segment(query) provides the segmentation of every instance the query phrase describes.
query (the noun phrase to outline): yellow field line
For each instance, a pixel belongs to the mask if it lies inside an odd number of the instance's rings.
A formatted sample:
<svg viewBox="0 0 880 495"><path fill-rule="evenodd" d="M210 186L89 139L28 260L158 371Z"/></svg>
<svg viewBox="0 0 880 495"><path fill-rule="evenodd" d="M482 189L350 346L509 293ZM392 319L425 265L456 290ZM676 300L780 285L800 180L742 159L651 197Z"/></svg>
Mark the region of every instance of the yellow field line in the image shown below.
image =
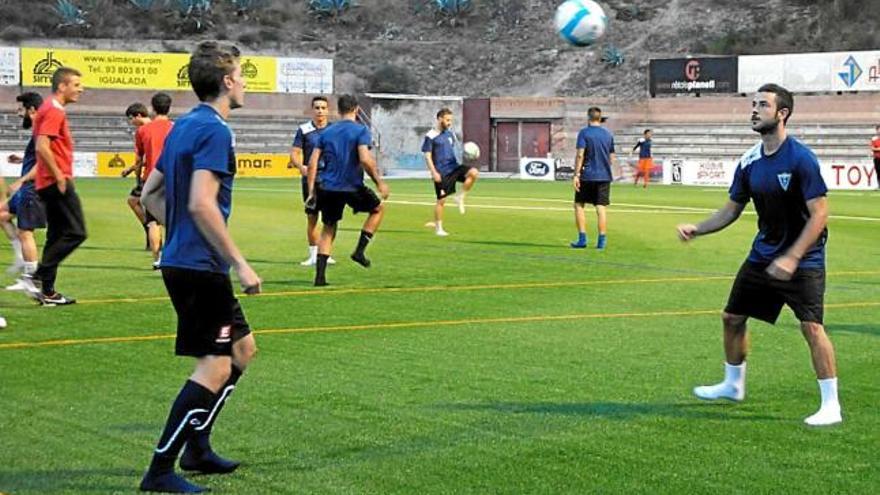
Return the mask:
<svg viewBox="0 0 880 495"><path fill-rule="evenodd" d="M732 276L673 277L659 278L590 280L582 281L536 282L501 284L489 284L438 286L395 287L373 288L327 289L313 289L290 291L266 292L255 297L262 297L314 296L318 295L325 296L355 294L429 292L446 291L465 291L511 289L553 288L579 286L602 285L622 285L633 284L698 282L724 280L732 279ZM139 298L118 298L79 300L78 304L130 303L163 301L168 300L167 296L152 296ZM828 276L870 275L880 274L880 270L873 271L854 271L829 273Z"/></svg>
<svg viewBox="0 0 880 495"><path fill-rule="evenodd" d="M543 315L515 317L480 318L452 320L398 322L346 325L339 325L276 329L266 329L252 331L257 335L289 334L324 332L376 330L407 328L415 328L504 323L523 323L541 321L560 321L571 320L633 318L681 316L694 316L720 314L721 309L668 311L615 313L592 313L557 315ZM159 334L155 335L53 340L37 342L17 342L0 344L0 349L15 349L95 344L135 342L173 339L175 334ZM826 309L834 309L864 307L880 307L880 301L864 301L860 302L826 304Z"/></svg>

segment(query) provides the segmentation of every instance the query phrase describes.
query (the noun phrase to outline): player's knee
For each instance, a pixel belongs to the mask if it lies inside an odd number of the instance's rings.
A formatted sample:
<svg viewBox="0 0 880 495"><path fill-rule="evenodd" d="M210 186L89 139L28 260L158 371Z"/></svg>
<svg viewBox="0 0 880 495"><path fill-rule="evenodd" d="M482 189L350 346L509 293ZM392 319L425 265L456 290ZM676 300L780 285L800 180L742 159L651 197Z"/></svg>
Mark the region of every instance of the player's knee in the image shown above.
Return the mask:
<svg viewBox="0 0 880 495"><path fill-rule="evenodd" d="M825 334L824 326L822 324L815 322L802 322L800 323L802 333L807 340L812 341L819 338L822 338Z"/></svg>
<svg viewBox="0 0 880 495"><path fill-rule="evenodd" d="M471 168L468 173L468 176L473 179L477 179L479 177L480 171L475 168Z"/></svg>
<svg viewBox="0 0 880 495"><path fill-rule="evenodd" d="M744 331L747 318L746 316L728 313L724 312L722 315L722 320L725 330Z"/></svg>
<svg viewBox="0 0 880 495"><path fill-rule="evenodd" d="M245 338L235 344L233 360L237 367L243 370L255 356L258 350L253 338Z"/></svg>

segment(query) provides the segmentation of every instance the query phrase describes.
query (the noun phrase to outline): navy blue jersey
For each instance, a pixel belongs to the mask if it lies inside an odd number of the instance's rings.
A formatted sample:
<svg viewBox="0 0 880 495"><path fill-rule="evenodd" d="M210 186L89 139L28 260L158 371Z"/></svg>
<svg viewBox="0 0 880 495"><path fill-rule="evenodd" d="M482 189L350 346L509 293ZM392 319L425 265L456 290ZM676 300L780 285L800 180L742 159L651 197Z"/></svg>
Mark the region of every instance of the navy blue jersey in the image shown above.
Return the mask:
<svg viewBox="0 0 880 495"><path fill-rule="evenodd" d="M323 167L319 172L319 177L322 189L330 191L355 191L364 185L363 172L358 153L358 145L371 146L371 133L365 125L345 119L329 126L321 133L316 142L315 148L321 150Z"/></svg>
<svg viewBox="0 0 880 495"><path fill-rule="evenodd" d="M762 144L758 143L741 158L736 170L733 182L729 190L730 199L743 205L753 200L758 216L758 233L754 239L748 261L766 265L786 252L799 236L810 216L807 201L826 195L827 187L821 175L818 160L809 147L789 136L772 155L765 155ZM801 268L824 268L827 228L815 244L807 250L799 264Z"/></svg>
<svg viewBox="0 0 880 495"><path fill-rule="evenodd" d="M447 175L454 171L460 164L457 159L455 153L455 135L448 129L442 132L432 129L425 135L421 149L424 154L430 151L435 168L442 175Z"/></svg>
<svg viewBox="0 0 880 495"><path fill-rule="evenodd" d="M585 149L584 160L581 176L581 181L602 182L612 182L611 161L610 154L615 153L613 136L610 131L602 127L589 125L580 130L577 139L577 149Z"/></svg>
<svg viewBox="0 0 880 495"><path fill-rule="evenodd" d="M649 139L641 138L633 149L638 148L639 150L639 159L651 158L652 156L651 151L652 141Z"/></svg>
<svg viewBox="0 0 880 495"><path fill-rule="evenodd" d="M315 148L318 138L323 131L329 127L329 125L322 128L317 127L312 120L299 126L297 129L292 146L303 149L303 164L308 167L312 153ZM302 176L303 181L307 180L307 176ZM319 162L319 168L322 166Z"/></svg>
<svg viewBox="0 0 880 495"><path fill-rule="evenodd" d="M230 267L202 235L188 210L192 178L195 170L209 170L221 179L221 186L217 196L217 202L225 222L231 213L233 181L236 169L233 132L217 111L207 104L201 104L176 121L166 140L164 149L155 168L165 175L166 223L166 238L162 256L161 265L222 273L227 273Z"/></svg>
<svg viewBox="0 0 880 495"><path fill-rule="evenodd" d="M21 174L22 177L31 171L36 165L35 139L32 135L26 147L22 163ZM34 190L34 180L23 183L20 190Z"/></svg>

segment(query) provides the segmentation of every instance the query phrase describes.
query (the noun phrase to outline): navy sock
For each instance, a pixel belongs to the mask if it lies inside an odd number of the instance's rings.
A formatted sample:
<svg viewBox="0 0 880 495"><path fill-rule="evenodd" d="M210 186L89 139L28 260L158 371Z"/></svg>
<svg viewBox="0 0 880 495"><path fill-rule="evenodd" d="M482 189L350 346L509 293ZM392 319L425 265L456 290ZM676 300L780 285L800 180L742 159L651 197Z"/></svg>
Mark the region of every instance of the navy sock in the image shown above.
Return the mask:
<svg viewBox="0 0 880 495"><path fill-rule="evenodd" d="M204 424L207 419L216 394L194 381L187 380L174 402L172 406L163 432L154 453L149 470L152 474L159 474L172 471L174 463L181 449L194 432L196 428Z"/></svg>
<svg viewBox="0 0 880 495"><path fill-rule="evenodd" d="M316 275L315 282L324 284L326 281L325 275L326 273L326 268L328 263L329 255L319 253L317 256L316 265Z"/></svg>
<svg viewBox="0 0 880 495"><path fill-rule="evenodd" d="M229 397L235 389L237 382L244 372L232 364L230 377L215 397L214 402L204 425L196 429L193 435L187 445L187 448L194 448L197 454L212 451L210 444L210 435L214 424Z"/></svg>
<svg viewBox="0 0 880 495"><path fill-rule="evenodd" d="M357 247L355 253L362 255L373 237L373 234L368 232L364 230L361 230L359 239Z"/></svg>

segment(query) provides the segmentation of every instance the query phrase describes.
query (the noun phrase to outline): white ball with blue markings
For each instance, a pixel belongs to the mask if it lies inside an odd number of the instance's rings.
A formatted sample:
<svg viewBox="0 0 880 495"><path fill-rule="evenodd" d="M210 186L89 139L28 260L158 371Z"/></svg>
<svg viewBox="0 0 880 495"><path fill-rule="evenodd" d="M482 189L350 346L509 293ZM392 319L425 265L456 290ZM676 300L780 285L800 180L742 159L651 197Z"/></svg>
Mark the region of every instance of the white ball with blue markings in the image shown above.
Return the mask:
<svg viewBox="0 0 880 495"><path fill-rule="evenodd" d="M607 24L607 17L599 4L592 0L568 0L558 6L555 17L555 26L560 36L569 43L576 46L588 46L593 44L604 35Z"/></svg>

